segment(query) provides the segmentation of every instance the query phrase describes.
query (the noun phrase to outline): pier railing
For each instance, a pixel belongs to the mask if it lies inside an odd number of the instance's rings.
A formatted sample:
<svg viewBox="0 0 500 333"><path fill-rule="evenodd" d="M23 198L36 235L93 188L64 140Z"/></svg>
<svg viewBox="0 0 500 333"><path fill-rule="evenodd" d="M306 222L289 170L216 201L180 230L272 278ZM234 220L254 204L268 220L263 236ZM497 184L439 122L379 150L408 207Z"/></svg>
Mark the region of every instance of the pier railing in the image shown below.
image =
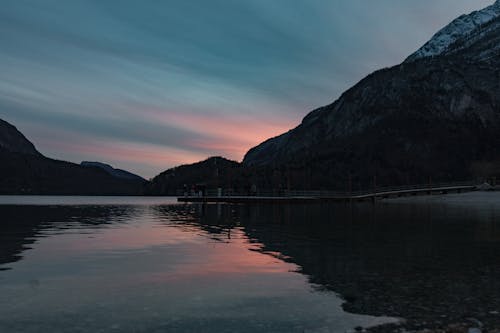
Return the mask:
<svg viewBox="0 0 500 333"><path fill-rule="evenodd" d="M471 189L475 187L476 183L472 181L465 181L461 182L423 184L400 186L382 187L378 187L370 189L351 191L308 190L291 190L283 189L267 190L245 191L236 191L229 189L209 189L202 192L191 193L179 192L178 195L188 197L243 197L294 198L352 198L368 196L381 196L409 192L441 191L467 189Z"/></svg>

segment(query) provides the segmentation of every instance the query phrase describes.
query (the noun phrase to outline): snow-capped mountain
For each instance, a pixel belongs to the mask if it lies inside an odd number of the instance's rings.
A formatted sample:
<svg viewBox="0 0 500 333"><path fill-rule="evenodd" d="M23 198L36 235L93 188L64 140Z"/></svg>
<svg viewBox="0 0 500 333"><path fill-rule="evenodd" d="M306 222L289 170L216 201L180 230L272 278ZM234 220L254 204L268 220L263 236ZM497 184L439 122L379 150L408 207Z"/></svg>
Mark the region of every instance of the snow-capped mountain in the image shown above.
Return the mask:
<svg viewBox="0 0 500 333"><path fill-rule="evenodd" d="M497 0L494 4L481 10L473 12L467 15L460 16L438 32L422 47L406 59L405 62L410 62L421 58L434 56L442 54L448 51L449 47L454 44L459 40L467 37L493 20L500 17L500 0Z"/></svg>
<svg viewBox="0 0 500 333"><path fill-rule="evenodd" d="M444 182L482 177L500 177L500 83L500 0L487 8L459 18L443 29L425 46L402 64L374 72L348 90L335 102L309 113L297 127L282 135L268 140L250 150L244 158L243 165L264 170L259 172L275 183L288 184L301 188L345 189L348 183L358 183L360 188L372 186L375 175L377 184L396 185L425 182L430 178ZM274 186L262 181L260 188Z"/></svg>

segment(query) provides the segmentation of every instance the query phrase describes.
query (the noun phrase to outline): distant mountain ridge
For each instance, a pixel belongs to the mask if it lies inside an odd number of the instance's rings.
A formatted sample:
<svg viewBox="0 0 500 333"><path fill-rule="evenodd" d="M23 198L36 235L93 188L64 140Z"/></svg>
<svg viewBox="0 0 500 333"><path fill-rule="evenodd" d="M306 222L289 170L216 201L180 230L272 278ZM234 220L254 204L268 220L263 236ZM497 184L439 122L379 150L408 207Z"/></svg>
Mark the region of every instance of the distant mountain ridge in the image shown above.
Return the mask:
<svg viewBox="0 0 500 333"><path fill-rule="evenodd" d="M36 150L33 144L20 132L12 125L0 119L0 194L21 194L86 195L136 195L142 193L145 181L141 179L125 179L116 177L97 167L86 167L73 163L51 159L44 156Z"/></svg>
<svg viewBox="0 0 500 333"><path fill-rule="evenodd" d="M117 178L133 180L146 181L145 179L133 173L129 172L125 170L113 168L111 165L99 162L98 162L83 161L79 164L85 167L96 167L102 169L108 173L109 174Z"/></svg>

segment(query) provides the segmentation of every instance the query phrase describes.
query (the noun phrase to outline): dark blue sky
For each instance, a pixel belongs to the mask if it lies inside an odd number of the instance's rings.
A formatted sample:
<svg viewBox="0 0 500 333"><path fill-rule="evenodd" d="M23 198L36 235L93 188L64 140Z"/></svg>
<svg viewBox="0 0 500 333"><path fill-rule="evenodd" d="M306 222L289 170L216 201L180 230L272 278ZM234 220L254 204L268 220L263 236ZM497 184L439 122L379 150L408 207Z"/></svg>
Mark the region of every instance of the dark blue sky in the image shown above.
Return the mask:
<svg viewBox="0 0 500 333"><path fill-rule="evenodd" d="M149 177L177 164L196 161L212 155L222 155L238 160L255 144L295 126L308 111L333 101L346 89L374 70L397 64L427 41L438 30L459 15L490 5L493 0L343 0L162 0L3 0L0 9L0 117L14 124L46 155L76 162L83 160L99 160Z"/></svg>

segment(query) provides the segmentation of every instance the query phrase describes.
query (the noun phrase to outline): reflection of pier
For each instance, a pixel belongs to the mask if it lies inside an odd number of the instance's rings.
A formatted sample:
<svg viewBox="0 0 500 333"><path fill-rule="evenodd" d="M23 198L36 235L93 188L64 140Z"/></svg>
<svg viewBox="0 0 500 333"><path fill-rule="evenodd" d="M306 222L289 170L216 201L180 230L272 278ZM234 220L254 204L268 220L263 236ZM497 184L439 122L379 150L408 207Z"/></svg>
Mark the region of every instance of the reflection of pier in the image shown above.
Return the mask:
<svg viewBox="0 0 500 333"><path fill-rule="evenodd" d="M305 202L334 202L357 201L374 201L378 199L384 198L408 196L442 194L466 192L476 190L477 186L471 183L455 183L453 184L425 185L398 187L380 188L369 191L347 192L319 191L290 191L290 190L259 192L253 195L220 191L207 191L205 195L199 196L184 196L178 197L178 202L216 202L239 203L263 203L267 202L274 203Z"/></svg>

